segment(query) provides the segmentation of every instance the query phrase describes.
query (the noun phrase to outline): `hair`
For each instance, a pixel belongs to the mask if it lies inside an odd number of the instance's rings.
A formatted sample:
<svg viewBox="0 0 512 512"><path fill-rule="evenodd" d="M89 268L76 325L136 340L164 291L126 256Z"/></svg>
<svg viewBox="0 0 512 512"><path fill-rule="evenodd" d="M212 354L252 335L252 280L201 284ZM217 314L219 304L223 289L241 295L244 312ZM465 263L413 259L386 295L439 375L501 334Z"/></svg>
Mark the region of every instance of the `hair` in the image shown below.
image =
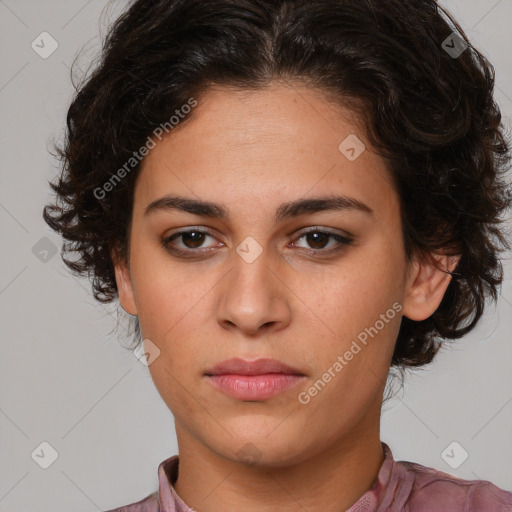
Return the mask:
<svg viewBox="0 0 512 512"><path fill-rule="evenodd" d="M470 332L481 317L487 298L495 300L504 275L499 253L510 248L504 228L504 214L511 205L512 198L506 176L511 153L494 95L494 67L470 42L451 14L432 0L206 0L138 0L131 3L112 26L104 40L99 63L77 88L68 112L65 141L55 151L63 163L58 183L50 183L57 200L44 208L43 219L65 239L60 256L73 273L90 275L94 298L103 303L111 302L118 296L112 255L129 262L129 237L135 184L141 162L119 180L119 172L154 132L195 97L200 98L214 85L256 92L280 80L304 84L357 115L374 150L387 161L392 183L400 197L403 238L407 261L413 257L430 258L434 255L461 256L440 306L429 318L419 322L403 317L390 367L402 370L430 364L444 340L456 339ZM182 117L172 130L182 129L194 114ZM464 49L458 57L448 52L443 45ZM118 171L117 180L107 195L105 185ZM140 338L140 326L135 316L135 331ZM73 251L78 256L73 260L68 257Z"/></svg>

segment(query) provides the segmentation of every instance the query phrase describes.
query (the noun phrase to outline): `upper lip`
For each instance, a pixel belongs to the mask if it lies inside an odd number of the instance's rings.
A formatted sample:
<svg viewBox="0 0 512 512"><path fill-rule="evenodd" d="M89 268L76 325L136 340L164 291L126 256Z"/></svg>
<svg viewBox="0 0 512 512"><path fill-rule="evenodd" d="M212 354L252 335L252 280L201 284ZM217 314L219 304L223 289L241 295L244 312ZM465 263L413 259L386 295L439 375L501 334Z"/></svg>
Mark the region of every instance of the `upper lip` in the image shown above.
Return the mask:
<svg viewBox="0 0 512 512"><path fill-rule="evenodd" d="M304 375L301 371L275 359L259 359L250 361L239 358L234 358L221 362L205 372L206 375L237 374L235 375L259 375L273 373L300 375Z"/></svg>

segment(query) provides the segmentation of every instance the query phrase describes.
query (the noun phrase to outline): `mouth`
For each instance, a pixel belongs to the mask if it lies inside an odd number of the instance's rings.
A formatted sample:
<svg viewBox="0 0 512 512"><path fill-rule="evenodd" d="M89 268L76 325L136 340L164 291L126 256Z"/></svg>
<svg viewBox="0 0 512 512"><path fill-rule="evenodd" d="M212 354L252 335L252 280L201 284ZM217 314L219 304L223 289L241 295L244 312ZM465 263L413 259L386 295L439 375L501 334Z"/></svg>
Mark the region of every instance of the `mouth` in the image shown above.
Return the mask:
<svg viewBox="0 0 512 512"><path fill-rule="evenodd" d="M232 375L244 375L249 376L269 374L298 375L302 376L306 375L299 370L275 359L261 359L250 361L238 358L233 358L220 363L205 372L205 375L210 376L231 374Z"/></svg>
<svg viewBox="0 0 512 512"><path fill-rule="evenodd" d="M262 359L251 361L236 358L222 362L205 372L208 382L216 389L233 398L246 401L261 401L277 395L294 387L307 376L299 370L274 359Z"/></svg>

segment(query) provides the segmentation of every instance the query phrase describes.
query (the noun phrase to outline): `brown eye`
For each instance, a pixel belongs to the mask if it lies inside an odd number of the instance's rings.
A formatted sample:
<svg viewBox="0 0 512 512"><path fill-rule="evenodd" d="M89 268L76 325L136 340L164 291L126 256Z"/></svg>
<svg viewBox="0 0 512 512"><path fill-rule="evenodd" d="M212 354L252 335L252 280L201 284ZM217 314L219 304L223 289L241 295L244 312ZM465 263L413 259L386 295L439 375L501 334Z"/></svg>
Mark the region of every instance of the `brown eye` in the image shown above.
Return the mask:
<svg viewBox="0 0 512 512"><path fill-rule="evenodd" d="M214 237L208 233L208 232L196 229L191 229L191 230L179 232L165 238L161 242L162 247L163 247L170 252L180 255L188 255L192 256L213 248L213 245L205 245L208 238L214 240Z"/></svg>
<svg viewBox="0 0 512 512"><path fill-rule="evenodd" d="M317 249L321 249L325 247L331 237L331 235L325 233L317 232L311 232L305 235L305 236L308 243L311 247Z"/></svg>
<svg viewBox="0 0 512 512"><path fill-rule="evenodd" d="M315 228L302 234L297 240L304 240L308 247L300 246L297 247L302 247L310 252L324 253L328 253L332 251L342 250L346 246L353 242L353 238L335 233L323 231L317 228ZM330 245L328 244L331 240L335 242Z"/></svg>
<svg viewBox="0 0 512 512"><path fill-rule="evenodd" d="M200 247L204 243L205 235L204 233L197 231L190 231L180 235L185 246L192 249Z"/></svg>

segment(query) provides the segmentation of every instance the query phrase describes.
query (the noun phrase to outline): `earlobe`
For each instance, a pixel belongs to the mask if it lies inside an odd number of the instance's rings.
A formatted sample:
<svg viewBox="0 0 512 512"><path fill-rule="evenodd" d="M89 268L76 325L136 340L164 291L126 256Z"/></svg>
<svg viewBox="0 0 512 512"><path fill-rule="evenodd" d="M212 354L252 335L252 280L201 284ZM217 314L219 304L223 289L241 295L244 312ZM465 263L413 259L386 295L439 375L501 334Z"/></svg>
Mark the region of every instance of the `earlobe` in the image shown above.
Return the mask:
<svg viewBox="0 0 512 512"><path fill-rule="evenodd" d="M461 256L432 255L430 257L419 260L415 260L411 265L403 307L403 315L412 320L417 321L421 321L427 319L436 311L440 304L451 280L450 272L453 272Z"/></svg>
<svg viewBox="0 0 512 512"><path fill-rule="evenodd" d="M138 315L130 272L126 263L122 258L118 258L116 251L112 251L112 261L114 265L115 276L118 290L119 300L122 308L128 313L135 316Z"/></svg>

